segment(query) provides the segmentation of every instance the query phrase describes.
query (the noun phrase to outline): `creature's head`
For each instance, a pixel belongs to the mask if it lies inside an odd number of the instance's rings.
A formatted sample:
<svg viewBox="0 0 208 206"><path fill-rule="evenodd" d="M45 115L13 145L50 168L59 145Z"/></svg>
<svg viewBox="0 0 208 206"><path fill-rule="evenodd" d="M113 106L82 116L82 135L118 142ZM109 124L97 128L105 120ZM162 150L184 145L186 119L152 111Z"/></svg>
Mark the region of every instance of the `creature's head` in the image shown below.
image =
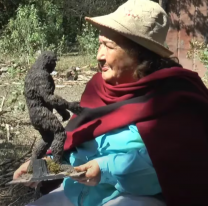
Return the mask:
<svg viewBox="0 0 208 206"><path fill-rule="evenodd" d="M53 72L56 66L57 56L54 52L50 51L44 51L46 52L42 52L40 56L38 58L36 62L40 65L40 63L42 68L40 69L43 69L50 73Z"/></svg>

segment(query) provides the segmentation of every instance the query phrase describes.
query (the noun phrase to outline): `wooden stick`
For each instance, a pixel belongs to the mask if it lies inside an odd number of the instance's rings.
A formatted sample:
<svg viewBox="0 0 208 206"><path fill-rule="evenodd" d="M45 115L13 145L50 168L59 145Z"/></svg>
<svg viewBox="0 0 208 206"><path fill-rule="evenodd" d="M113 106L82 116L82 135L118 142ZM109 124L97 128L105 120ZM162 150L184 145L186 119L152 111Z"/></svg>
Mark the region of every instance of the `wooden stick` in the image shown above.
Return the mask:
<svg viewBox="0 0 208 206"><path fill-rule="evenodd" d="M11 125L7 124L4 126L6 127L7 135L7 140L9 143L10 139L10 126Z"/></svg>
<svg viewBox="0 0 208 206"><path fill-rule="evenodd" d="M20 197L13 202L8 205L9 206L11 206L15 204L21 197Z"/></svg>
<svg viewBox="0 0 208 206"><path fill-rule="evenodd" d="M1 174L0 179L5 178L12 176L14 172L11 172L4 175L2 175Z"/></svg>
<svg viewBox="0 0 208 206"><path fill-rule="evenodd" d="M2 184L1 182L0 187L3 186L11 180L9 179L5 180Z"/></svg>
<svg viewBox="0 0 208 206"><path fill-rule="evenodd" d="M15 161L15 159L12 159L8 160L0 164L0 167Z"/></svg>
<svg viewBox="0 0 208 206"><path fill-rule="evenodd" d="M5 101L5 97L2 97L2 100L0 108L0 112L4 111L3 110L4 103Z"/></svg>

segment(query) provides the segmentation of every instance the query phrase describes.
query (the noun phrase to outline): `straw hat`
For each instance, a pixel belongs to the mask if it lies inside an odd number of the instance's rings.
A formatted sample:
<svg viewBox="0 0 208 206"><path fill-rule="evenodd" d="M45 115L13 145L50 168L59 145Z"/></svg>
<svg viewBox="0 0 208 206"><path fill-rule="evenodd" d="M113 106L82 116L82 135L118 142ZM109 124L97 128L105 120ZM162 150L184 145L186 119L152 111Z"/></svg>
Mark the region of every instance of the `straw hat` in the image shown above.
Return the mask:
<svg viewBox="0 0 208 206"><path fill-rule="evenodd" d="M105 27L109 28L115 31L148 49L160 55L160 56L167 57L173 53L164 46L164 45L169 27L169 23L168 16L159 4L149 0L129 0L122 5L114 12L107 15L96 17L91 18L86 16L85 19L99 29Z"/></svg>

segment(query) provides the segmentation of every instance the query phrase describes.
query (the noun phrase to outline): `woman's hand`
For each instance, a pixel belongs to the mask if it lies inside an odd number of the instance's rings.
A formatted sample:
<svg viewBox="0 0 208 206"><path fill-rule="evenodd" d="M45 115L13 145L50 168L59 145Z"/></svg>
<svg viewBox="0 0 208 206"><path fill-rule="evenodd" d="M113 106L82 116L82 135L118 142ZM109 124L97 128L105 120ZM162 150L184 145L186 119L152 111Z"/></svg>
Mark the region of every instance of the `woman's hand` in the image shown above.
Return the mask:
<svg viewBox="0 0 208 206"><path fill-rule="evenodd" d="M78 177L74 178L75 177L71 178L77 181L82 184L88 185L89 186L93 186L97 185L100 181L101 177L101 172L98 164L96 160L93 160L83 165L81 165L77 167L75 167L75 170L78 172L86 171L85 175L77 178Z"/></svg>

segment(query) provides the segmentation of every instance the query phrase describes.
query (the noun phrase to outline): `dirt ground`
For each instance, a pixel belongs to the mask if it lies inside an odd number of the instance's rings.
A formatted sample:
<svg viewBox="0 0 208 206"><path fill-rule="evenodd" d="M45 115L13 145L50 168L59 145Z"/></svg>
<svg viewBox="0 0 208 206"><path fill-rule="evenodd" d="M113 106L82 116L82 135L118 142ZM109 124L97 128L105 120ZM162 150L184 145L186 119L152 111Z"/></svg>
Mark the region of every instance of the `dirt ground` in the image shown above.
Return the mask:
<svg viewBox="0 0 208 206"><path fill-rule="evenodd" d="M24 206L25 204L34 200L34 189L31 189L22 185L6 185L12 178L13 173L26 159L30 157L33 144L40 138L39 133L31 126L23 94L23 89L25 72L14 73L13 71L8 71L0 74L0 206ZM95 72L91 67L89 59L80 58L66 58L62 59L57 66L57 75L53 76L56 84L56 88L55 93L69 101L75 101L79 100L87 82ZM66 80L65 75L66 71L72 66L77 66L81 68L77 80Z"/></svg>

